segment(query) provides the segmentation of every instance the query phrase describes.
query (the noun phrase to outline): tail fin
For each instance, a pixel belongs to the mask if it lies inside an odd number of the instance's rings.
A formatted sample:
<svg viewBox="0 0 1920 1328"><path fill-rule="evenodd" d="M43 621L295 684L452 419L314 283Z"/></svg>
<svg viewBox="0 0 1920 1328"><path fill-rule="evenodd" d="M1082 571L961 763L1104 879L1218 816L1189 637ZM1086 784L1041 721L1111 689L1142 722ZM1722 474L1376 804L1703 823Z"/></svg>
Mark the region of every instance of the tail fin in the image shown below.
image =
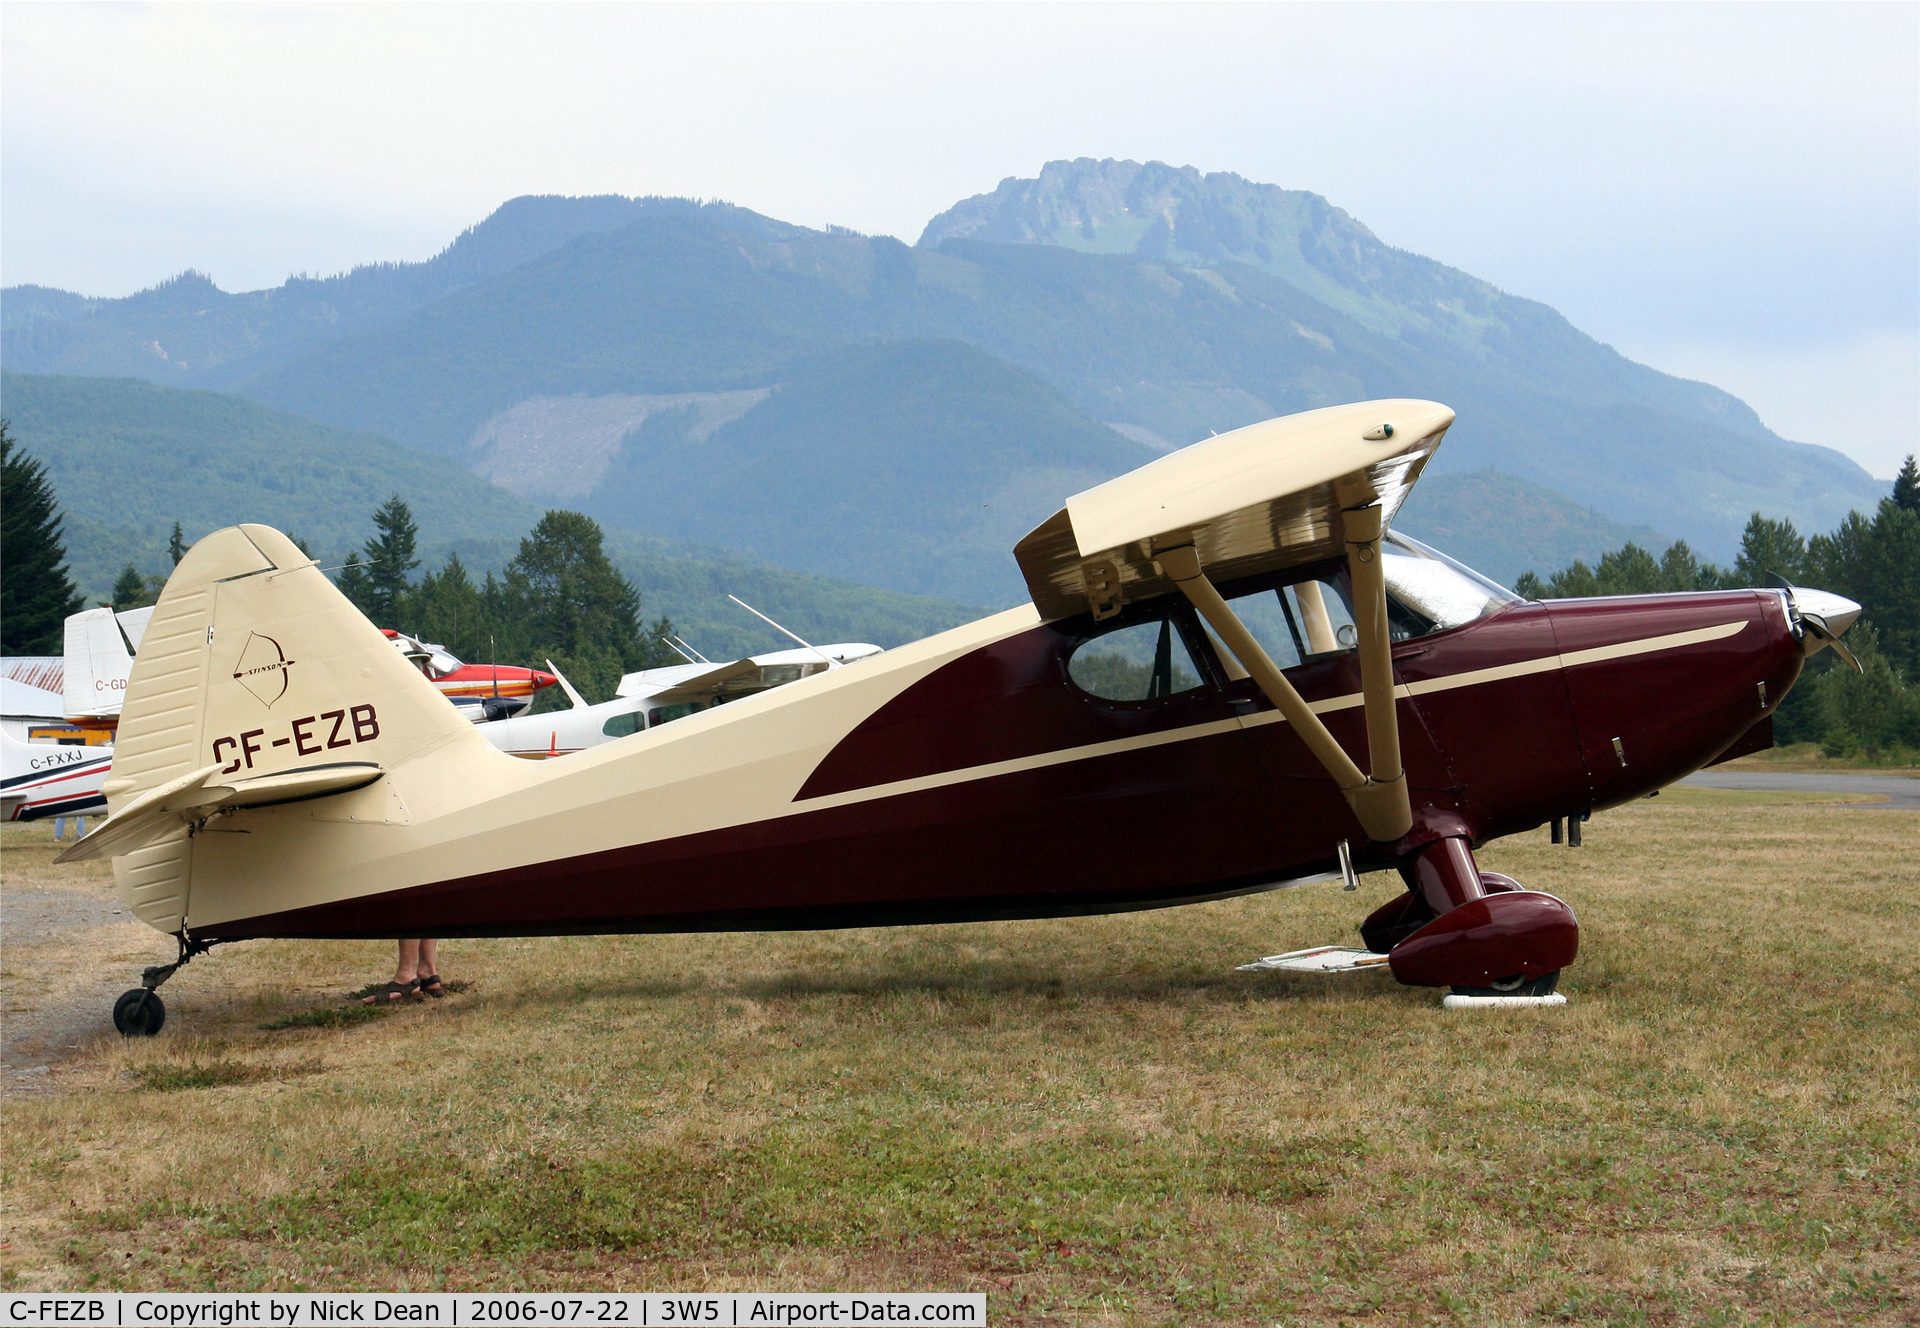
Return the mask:
<svg viewBox="0 0 1920 1328"><path fill-rule="evenodd" d="M451 744L469 745L475 762L493 759L497 752L284 535L266 526L244 525L217 531L195 544L175 569L148 622L130 676L116 741L113 771L105 789L113 815L99 833L102 848L118 854L115 870L139 917L164 931L179 930L186 911L190 853L189 822L221 805L259 805L264 790L280 787L309 798L328 784L328 768L377 766L386 773ZM123 812L141 820L107 835Z"/></svg>
<svg viewBox="0 0 1920 1328"><path fill-rule="evenodd" d="M72 719L109 717L120 713L131 669L132 657L115 612L112 608L102 607L71 614L65 621L63 695L65 716Z"/></svg>

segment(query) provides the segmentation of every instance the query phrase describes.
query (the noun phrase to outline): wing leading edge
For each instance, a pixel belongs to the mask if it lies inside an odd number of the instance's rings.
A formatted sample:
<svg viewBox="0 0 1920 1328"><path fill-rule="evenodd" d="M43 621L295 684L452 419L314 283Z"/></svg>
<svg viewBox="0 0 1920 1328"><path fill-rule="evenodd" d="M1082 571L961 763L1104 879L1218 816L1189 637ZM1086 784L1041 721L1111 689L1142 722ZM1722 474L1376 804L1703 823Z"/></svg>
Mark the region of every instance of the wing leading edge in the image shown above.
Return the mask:
<svg viewBox="0 0 1920 1328"><path fill-rule="evenodd" d="M1049 620L1091 611L1097 619L1117 613L1123 604L1180 591L1154 562L1160 550L1192 544L1208 577L1220 582L1345 555L1345 510L1378 503L1384 528L1398 510L1455 417L1450 407L1421 399L1393 399L1330 407L1258 423L1197 443L1067 499L1066 506L1019 541L1014 551L1037 609Z"/></svg>

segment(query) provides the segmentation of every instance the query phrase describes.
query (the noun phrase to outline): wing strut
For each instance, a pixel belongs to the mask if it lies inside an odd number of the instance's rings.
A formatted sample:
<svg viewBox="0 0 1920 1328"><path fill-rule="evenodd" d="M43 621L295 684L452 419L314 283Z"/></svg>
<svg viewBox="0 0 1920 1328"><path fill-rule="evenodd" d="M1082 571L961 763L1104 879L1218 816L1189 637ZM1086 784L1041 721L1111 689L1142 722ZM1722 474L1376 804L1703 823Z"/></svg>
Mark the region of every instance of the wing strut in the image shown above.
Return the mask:
<svg viewBox="0 0 1920 1328"><path fill-rule="evenodd" d="M1384 579L1380 550L1382 508L1376 504L1343 512L1353 589L1371 777L1361 771L1206 577L1193 545L1155 551L1155 559L1299 735L1342 792L1370 839L1390 843L1410 832L1412 817L1400 752Z"/></svg>

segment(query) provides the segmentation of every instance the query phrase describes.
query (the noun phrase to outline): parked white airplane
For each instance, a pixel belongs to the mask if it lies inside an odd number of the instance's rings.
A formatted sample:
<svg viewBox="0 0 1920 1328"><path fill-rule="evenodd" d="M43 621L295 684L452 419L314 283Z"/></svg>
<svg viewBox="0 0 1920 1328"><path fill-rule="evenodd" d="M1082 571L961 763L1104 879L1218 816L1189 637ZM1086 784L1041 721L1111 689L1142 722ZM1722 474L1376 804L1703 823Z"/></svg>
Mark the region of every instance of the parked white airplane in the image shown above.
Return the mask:
<svg viewBox="0 0 1920 1328"><path fill-rule="evenodd" d="M498 720L478 728L496 748L530 760L562 756L636 733L697 712L882 653L880 646L864 643L839 643L816 647L779 651L720 664L703 660L630 673L622 678L613 701L590 705L549 660L548 664L572 703L572 709Z"/></svg>
<svg viewBox="0 0 1920 1328"><path fill-rule="evenodd" d="M0 821L32 820L44 817L103 813L108 809L102 787L113 761L112 745L76 746L20 741L9 732L0 731Z"/></svg>
<svg viewBox="0 0 1920 1328"><path fill-rule="evenodd" d="M65 667L63 689L65 715L72 720L118 721L132 665L132 660L153 610L151 606L120 613L108 606L85 610L68 616L64 630Z"/></svg>
<svg viewBox="0 0 1920 1328"><path fill-rule="evenodd" d="M0 676L0 728L20 742L49 740L83 742L85 735L67 723L62 713L64 703L60 693L7 676Z"/></svg>

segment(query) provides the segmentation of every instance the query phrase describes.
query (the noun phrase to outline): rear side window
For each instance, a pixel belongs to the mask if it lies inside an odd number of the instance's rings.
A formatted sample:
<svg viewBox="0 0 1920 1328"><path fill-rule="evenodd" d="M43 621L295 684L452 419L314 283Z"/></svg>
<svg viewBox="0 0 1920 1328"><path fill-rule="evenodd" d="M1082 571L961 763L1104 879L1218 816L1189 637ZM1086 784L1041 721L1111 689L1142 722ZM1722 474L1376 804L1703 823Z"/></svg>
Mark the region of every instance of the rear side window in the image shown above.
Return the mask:
<svg viewBox="0 0 1920 1328"><path fill-rule="evenodd" d="M1170 617L1132 625L1081 642L1068 662L1070 679L1084 692L1104 700L1120 702L1146 702L1195 690L1202 686L1202 675L1192 658L1182 634Z"/></svg>

